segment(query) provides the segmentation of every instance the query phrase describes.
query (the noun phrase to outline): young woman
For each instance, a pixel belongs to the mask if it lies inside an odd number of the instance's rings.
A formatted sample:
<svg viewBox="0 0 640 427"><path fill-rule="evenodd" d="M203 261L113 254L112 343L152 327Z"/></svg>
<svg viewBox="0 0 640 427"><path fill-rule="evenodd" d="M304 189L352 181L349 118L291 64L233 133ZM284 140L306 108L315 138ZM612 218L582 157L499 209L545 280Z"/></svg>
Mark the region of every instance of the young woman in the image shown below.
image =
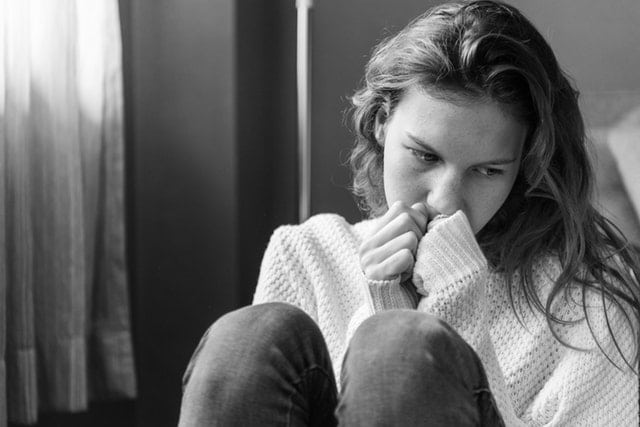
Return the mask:
<svg viewBox="0 0 640 427"><path fill-rule="evenodd" d="M514 7L490 0L439 5L378 46L367 65L364 86L353 96L356 144L351 157L355 192L372 218L352 226L335 214L316 215L301 225L281 227L274 232L266 252L253 305L225 315L211 327L196 352L186 375L180 425L487 425L638 426L638 354L639 288L635 277L640 271L633 251L619 233L591 204L593 175L586 150L584 127L575 91L542 36Z"/></svg>

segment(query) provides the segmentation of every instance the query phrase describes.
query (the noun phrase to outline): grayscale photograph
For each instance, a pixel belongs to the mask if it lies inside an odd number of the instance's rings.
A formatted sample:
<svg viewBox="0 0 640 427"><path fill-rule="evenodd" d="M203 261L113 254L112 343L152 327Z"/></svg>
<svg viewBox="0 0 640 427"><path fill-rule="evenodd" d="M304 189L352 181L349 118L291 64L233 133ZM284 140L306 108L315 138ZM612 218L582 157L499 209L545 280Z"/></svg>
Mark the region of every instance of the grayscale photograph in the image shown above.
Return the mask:
<svg viewBox="0 0 640 427"><path fill-rule="evenodd" d="M640 427L640 0L0 0L0 427L543 427Z"/></svg>

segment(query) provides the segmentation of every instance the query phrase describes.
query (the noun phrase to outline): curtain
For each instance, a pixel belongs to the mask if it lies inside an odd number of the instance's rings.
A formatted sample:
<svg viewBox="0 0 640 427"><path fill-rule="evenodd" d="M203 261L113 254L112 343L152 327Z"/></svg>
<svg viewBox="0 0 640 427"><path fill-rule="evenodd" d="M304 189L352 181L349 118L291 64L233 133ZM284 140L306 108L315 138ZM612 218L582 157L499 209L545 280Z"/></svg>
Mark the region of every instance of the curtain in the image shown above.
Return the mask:
<svg viewBox="0 0 640 427"><path fill-rule="evenodd" d="M0 426L6 426L7 420L27 424L36 422L39 411L80 411L86 409L90 400L135 397L136 388L131 337L125 253L123 111L121 43L117 0L0 0L0 193Z"/></svg>

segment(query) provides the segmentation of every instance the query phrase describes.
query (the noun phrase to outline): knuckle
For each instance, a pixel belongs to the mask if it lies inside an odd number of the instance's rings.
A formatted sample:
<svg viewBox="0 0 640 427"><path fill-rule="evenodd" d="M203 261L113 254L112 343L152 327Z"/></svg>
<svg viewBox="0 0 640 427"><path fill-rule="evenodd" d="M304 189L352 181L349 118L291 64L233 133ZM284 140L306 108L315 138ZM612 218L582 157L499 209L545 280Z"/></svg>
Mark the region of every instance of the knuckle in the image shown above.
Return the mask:
<svg viewBox="0 0 640 427"><path fill-rule="evenodd" d="M404 248L400 250L400 254L399 258L404 262L409 261L413 262L413 255L412 251L406 248Z"/></svg>
<svg viewBox="0 0 640 427"><path fill-rule="evenodd" d="M387 263L382 269L382 274L381 276L386 280L387 280L399 274L397 266L395 263Z"/></svg>
<svg viewBox="0 0 640 427"><path fill-rule="evenodd" d="M360 263L363 268L368 268L372 263L372 256L371 252L365 252L360 258Z"/></svg>
<svg viewBox="0 0 640 427"><path fill-rule="evenodd" d="M358 249L358 254L361 259L363 258L365 254L369 251L370 242L367 240L360 245Z"/></svg>
<svg viewBox="0 0 640 427"><path fill-rule="evenodd" d="M400 274L405 270L407 263L406 255L404 249L396 253L394 257L384 264L383 269L384 275L387 279L391 278ZM412 260L410 253L409 251L409 255Z"/></svg>
<svg viewBox="0 0 640 427"><path fill-rule="evenodd" d="M389 212L395 213L396 212L401 209L401 201L395 201L389 208Z"/></svg>
<svg viewBox="0 0 640 427"><path fill-rule="evenodd" d="M407 240L407 244L411 247L413 248L417 246L418 242L418 239L415 233L410 231L410 232L405 233L406 237L404 238Z"/></svg>
<svg viewBox="0 0 640 427"><path fill-rule="evenodd" d="M398 215L398 220L402 226L407 227L411 225L412 220L410 215L406 212L403 212Z"/></svg>
<svg viewBox="0 0 640 427"><path fill-rule="evenodd" d="M427 217L423 214L424 213L418 212L417 219L417 221L420 227L422 227L426 226L427 221Z"/></svg>

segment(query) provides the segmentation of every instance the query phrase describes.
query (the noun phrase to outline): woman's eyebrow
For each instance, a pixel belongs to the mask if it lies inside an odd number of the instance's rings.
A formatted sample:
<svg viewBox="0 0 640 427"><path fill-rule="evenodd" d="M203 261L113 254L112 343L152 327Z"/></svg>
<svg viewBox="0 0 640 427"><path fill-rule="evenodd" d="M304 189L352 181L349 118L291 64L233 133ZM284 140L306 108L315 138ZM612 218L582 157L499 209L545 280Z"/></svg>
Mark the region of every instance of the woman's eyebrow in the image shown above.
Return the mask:
<svg viewBox="0 0 640 427"><path fill-rule="evenodd" d="M414 135L406 131L406 135L415 143L419 145L436 155L440 156L440 154L432 147L427 143L421 139Z"/></svg>
<svg viewBox="0 0 640 427"><path fill-rule="evenodd" d="M513 163L517 161L517 159L505 158L503 159L498 159L487 161L480 163L481 164L500 165L504 165Z"/></svg>
<svg viewBox="0 0 640 427"><path fill-rule="evenodd" d="M505 165L513 163L517 161L517 158L499 158L495 159L484 161L477 163L477 165ZM407 132L407 136L415 143L421 146L436 155L441 156L436 150L427 143L418 137Z"/></svg>

